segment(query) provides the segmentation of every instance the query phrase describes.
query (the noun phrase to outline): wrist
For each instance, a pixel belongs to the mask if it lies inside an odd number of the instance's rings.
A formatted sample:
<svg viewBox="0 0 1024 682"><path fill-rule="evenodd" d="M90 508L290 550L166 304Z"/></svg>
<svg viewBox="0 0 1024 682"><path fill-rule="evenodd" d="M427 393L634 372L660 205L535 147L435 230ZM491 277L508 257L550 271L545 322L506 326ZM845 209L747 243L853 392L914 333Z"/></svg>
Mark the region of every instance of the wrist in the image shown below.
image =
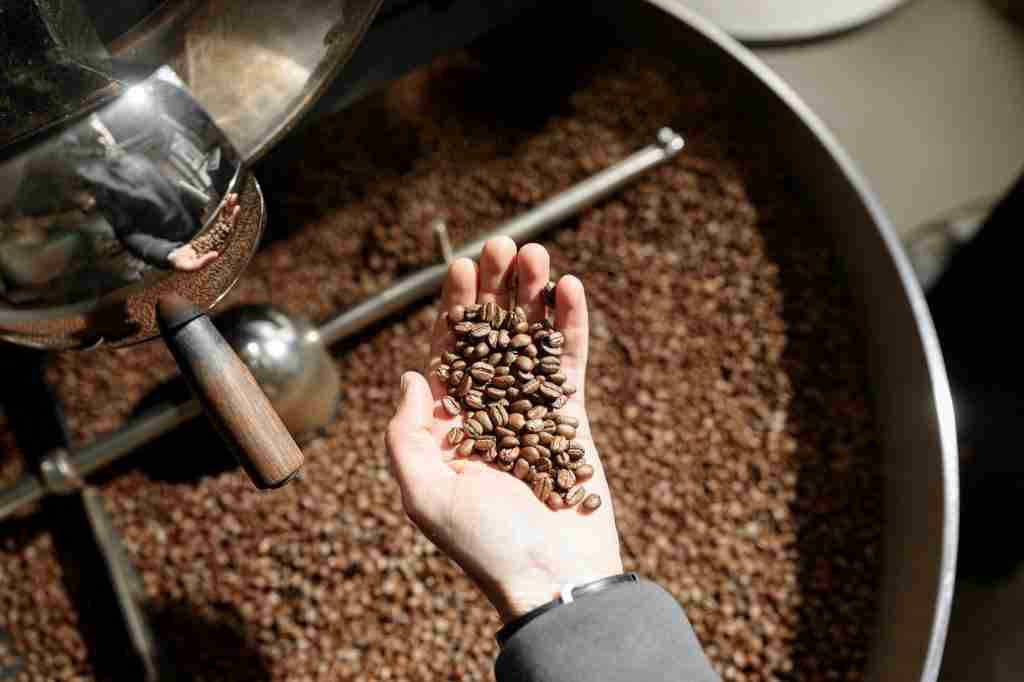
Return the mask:
<svg viewBox="0 0 1024 682"><path fill-rule="evenodd" d="M616 556L603 561L584 565L578 565L557 570L546 567L538 567L519 576L514 580L499 586L494 592L488 591L489 599L496 609L503 623L508 623L554 600L567 585L577 586L623 573L621 558Z"/></svg>

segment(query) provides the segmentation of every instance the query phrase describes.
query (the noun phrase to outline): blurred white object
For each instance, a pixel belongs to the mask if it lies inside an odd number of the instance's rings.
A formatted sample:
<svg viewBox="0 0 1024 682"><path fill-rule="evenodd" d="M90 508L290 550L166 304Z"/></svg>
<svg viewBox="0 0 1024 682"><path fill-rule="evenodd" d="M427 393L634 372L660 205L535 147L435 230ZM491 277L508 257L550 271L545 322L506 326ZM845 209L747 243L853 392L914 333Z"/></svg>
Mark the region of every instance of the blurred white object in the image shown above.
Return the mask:
<svg viewBox="0 0 1024 682"><path fill-rule="evenodd" d="M739 40L753 42L778 42L810 39L851 29L871 21L904 4L907 0L782 0L678 0L683 4L701 13Z"/></svg>
<svg viewBox="0 0 1024 682"><path fill-rule="evenodd" d="M903 240L904 247L922 288L927 291L931 288L945 269L950 259L957 249L974 237L996 205L998 199L991 197L985 197L967 203L941 215L911 231Z"/></svg>

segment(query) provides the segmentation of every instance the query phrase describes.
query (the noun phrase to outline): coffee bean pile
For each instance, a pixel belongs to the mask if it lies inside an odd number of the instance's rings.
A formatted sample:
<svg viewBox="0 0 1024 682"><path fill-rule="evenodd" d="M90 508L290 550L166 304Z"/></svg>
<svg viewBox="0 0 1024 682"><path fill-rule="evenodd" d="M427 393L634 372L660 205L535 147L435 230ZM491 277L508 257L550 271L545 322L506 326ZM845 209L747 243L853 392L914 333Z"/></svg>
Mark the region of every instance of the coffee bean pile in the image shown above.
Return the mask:
<svg viewBox="0 0 1024 682"><path fill-rule="evenodd" d="M562 370L561 359L566 337L547 319L530 324L522 307L507 310L492 302L466 306L456 305L445 314L455 336L454 350L445 352L435 372L449 389L441 404L452 418L465 413L465 422L448 433L447 440L463 458L478 453L482 459L530 484L536 497L554 510L581 506L586 511L594 511L602 505L600 495L587 493L583 483L593 475L593 467L585 462L585 446L575 440L579 419L558 412L577 390ZM544 287L548 303L553 305L553 282Z"/></svg>
<svg viewBox="0 0 1024 682"><path fill-rule="evenodd" d="M880 462L856 311L820 220L805 207L805 189L788 174L765 138L774 123L757 109L757 96L712 73L698 78L689 54L675 64L645 53L580 45L581 29L567 51L562 30L545 42L539 20L514 33L508 66L465 53L446 57L286 141L256 169L272 210L265 244L223 305L265 302L317 321L356 303L412 271L438 262L430 224L443 216L456 247L648 143L655 130L668 124L688 137L684 153L544 237L555 272L576 272L586 287L592 329L585 392L589 422L614 501L625 567L657 580L680 601L715 668L729 681L860 680L875 620L882 518ZM210 681L490 680L499 619L468 579L406 520L381 437L397 403L402 370L423 367L438 309L428 302L331 349L346 387L339 419L306 447L304 477L273 493L257 492L200 420L150 445L104 476L94 476L139 573L158 635L183 678ZM79 569L60 536L58 519L38 515L0 523L0 626L27 667L24 680L136 680L104 672L96 659L105 650L123 658L127 647L110 632L88 629L95 594L74 586ZM120 426L176 368L168 351L156 342L130 348L55 355L47 376L63 400L74 441L80 445Z"/></svg>

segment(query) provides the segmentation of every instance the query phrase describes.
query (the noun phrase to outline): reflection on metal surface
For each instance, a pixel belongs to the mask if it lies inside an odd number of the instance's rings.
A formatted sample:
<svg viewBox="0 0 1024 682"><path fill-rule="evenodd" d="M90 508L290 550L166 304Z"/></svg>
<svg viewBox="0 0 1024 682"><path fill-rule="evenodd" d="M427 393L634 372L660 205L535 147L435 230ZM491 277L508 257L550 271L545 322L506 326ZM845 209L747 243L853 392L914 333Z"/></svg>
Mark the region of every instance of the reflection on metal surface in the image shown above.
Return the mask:
<svg viewBox="0 0 1024 682"><path fill-rule="evenodd" d="M322 93L329 81L349 58L381 4L379 0L178 0L165 3L141 25L114 41L109 49L116 56L146 63L169 63L175 68L247 162L261 155L293 126Z"/></svg>
<svg viewBox="0 0 1024 682"><path fill-rule="evenodd" d="M337 368L326 351L318 330L309 322L267 305L247 305L230 309L216 318L215 323L225 338L247 366L292 434L297 438L308 437L331 422L337 415L341 389Z"/></svg>
<svg viewBox="0 0 1024 682"><path fill-rule="evenodd" d="M129 88L117 99L51 138L0 162L0 337L50 348L83 347L102 341L121 343L140 340L155 333L153 325L126 325L131 299L167 279L183 283L195 300L216 300L249 258L221 258L241 246L250 254L257 242L251 235L246 244L235 244L241 231L235 228L241 210L235 193L242 161L223 134L170 68L163 67L149 78ZM223 266L238 268L229 279L224 277Z"/></svg>

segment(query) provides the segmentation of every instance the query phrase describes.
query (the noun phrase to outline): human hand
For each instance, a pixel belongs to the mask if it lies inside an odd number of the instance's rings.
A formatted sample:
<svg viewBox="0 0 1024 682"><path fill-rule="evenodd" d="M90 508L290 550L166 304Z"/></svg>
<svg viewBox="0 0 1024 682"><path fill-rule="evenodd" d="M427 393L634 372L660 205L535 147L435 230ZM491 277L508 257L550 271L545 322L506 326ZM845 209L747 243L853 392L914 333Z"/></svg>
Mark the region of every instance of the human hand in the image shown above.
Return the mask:
<svg viewBox="0 0 1024 682"><path fill-rule="evenodd" d="M478 459L456 459L445 437L450 429L462 423L462 416L451 418L439 403L447 389L433 371L454 341L445 314L452 306L492 301L506 307L522 305L532 322L542 319L546 310L542 291L550 276L549 255L543 247L530 243L517 252L515 243L506 237L489 240L482 251L479 268L469 259L457 259L450 267L441 298L441 311L433 331L429 381L416 371L403 374L401 402L387 432L387 448L407 513L420 530L468 574L496 608L506 623L553 599L568 582L577 584L623 572L612 501L585 411L585 375L588 347L588 316L582 282L571 276L562 277L556 288L555 326L566 335L561 367L578 390L559 412L578 418L577 440L584 444L595 475L586 483L587 489L600 495L604 504L589 514L578 508L554 511L535 497L528 484ZM513 274L518 277L518 301L510 302L507 284Z"/></svg>
<svg viewBox="0 0 1024 682"><path fill-rule="evenodd" d="M210 251L200 255L196 251L192 245L187 244L172 251L168 256L168 261L176 270L189 272L199 270L217 258L219 254L215 251Z"/></svg>

